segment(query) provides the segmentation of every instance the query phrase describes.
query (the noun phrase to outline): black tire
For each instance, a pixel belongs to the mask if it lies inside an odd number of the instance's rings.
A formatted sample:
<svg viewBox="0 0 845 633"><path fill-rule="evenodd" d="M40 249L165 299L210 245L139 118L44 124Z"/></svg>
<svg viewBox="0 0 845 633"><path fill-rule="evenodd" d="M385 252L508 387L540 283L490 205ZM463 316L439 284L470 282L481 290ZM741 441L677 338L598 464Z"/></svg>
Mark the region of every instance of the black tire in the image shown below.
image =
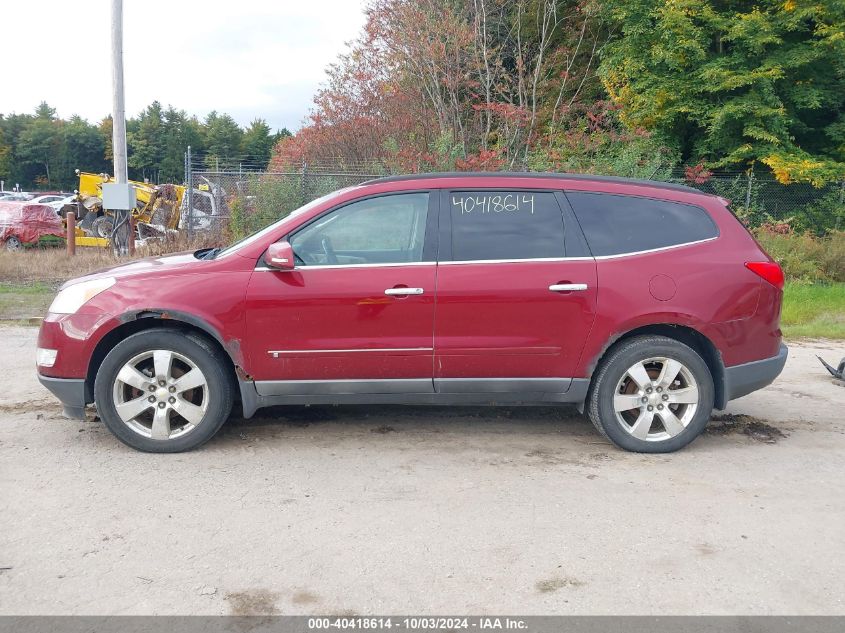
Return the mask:
<svg viewBox="0 0 845 633"><path fill-rule="evenodd" d="M12 235L7 238L4 245L7 251L17 252L23 249L23 244L20 239L16 236Z"/></svg>
<svg viewBox="0 0 845 633"><path fill-rule="evenodd" d="M96 375L94 394L99 416L114 435L121 441L131 447L144 452L171 453L187 451L197 448L212 438L228 418L232 409L234 388L226 359L209 341L199 335L189 334L172 329L154 329L140 332L128 337L116 345L105 358ZM208 402L206 410L199 423L182 436L168 439L154 439L141 435L122 420L116 409L113 392L118 374L125 364L137 356L152 350L167 350L185 356L200 369L206 381Z"/></svg>
<svg viewBox="0 0 845 633"><path fill-rule="evenodd" d="M668 337L647 335L625 340L613 347L597 369L592 382L586 405L586 413L596 428L608 439L619 447L632 452L651 453L665 453L675 451L687 445L703 432L711 416L714 400L714 389L712 376L707 365L697 352L686 345ZM697 409L682 432L666 439L646 440L634 437L617 417L614 407L614 398L617 387L633 366L638 363L656 357L662 357L679 361L690 373L698 386L698 398ZM658 421L658 430L663 423Z"/></svg>
<svg viewBox="0 0 845 633"><path fill-rule="evenodd" d="M113 219L111 217L103 215L96 218L91 225L91 232L96 237L110 239L113 231L114 225Z"/></svg>

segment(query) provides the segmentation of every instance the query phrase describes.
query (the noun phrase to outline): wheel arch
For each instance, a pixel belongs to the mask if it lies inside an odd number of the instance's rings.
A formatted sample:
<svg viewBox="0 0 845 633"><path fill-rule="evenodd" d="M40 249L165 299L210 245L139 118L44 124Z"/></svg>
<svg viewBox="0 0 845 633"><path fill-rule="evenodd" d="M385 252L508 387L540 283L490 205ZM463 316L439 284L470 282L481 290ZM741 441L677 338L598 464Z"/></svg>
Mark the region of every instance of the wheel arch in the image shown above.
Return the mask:
<svg viewBox="0 0 845 633"><path fill-rule="evenodd" d="M700 355L710 371L714 386L715 394L714 406L718 409L722 409L726 406L725 368L720 354L717 347L709 338L693 327L672 323L658 323L640 326L629 330L614 337L593 360L590 365L592 369L591 384L596 373L595 369L599 367L604 360L614 349L627 340L634 337L644 335L658 335L673 339L690 347Z"/></svg>
<svg viewBox="0 0 845 633"><path fill-rule="evenodd" d="M161 329L174 329L199 335L215 347L226 361L226 370L236 387L242 391L244 381L250 380L242 367L239 341L234 341L226 344L217 329L200 317L179 311L152 309L127 313L120 317L121 323L105 334L97 343L90 357L85 381L86 401L93 402L94 398L93 389L96 375L104 359L117 343L129 336L146 330Z"/></svg>

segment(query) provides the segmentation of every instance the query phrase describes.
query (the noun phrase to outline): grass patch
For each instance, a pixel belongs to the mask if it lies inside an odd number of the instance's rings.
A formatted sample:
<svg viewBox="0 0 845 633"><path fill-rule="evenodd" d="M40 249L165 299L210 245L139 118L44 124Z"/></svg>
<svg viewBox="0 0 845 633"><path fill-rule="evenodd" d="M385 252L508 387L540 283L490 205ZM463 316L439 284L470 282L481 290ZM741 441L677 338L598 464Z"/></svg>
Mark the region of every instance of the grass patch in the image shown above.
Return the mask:
<svg viewBox="0 0 845 633"><path fill-rule="evenodd" d="M32 248L14 252L0 250L0 320L5 324L25 323L32 317L43 317L59 286L66 281L118 263L108 250L102 249L80 249L75 257L68 256L63 249L53 248Z"/></svg>
<svg viewBox="0 0 845 633"><path fill-rule="evenodd" d="M44 284L57 286L71 278L82 276L121 262L105 249L79 248L76 256L68 256L63 249L33 248L15 252L0 250L0 284L11 284L21 286Z"/></svg>
<svg viewBox="0 0 845 633"><path fill-rule="evenodd" d="M784 335L790 338L799 338L803 337L818 338L845 339L845 283L831 284L809 284L787 283L784 292L784 301L781 322Z"/></svg>
<svg viewBox="0 0 845 633"><path fill-rule="evenodd" d="M57 284L47 284L43 283L25 284L0 283L0 320L8 324L18 324L22 321L30 318L44 316L56 292Z"/></svg>
<svg viewBox="0 0 845 633"><path fill-rule="evenodd" d="M763 247L783 268L787 279L793 281L801 281L805 283L838 283L845 282L845 231L832 231L824 237L817 237L807 233L797 233L791 230L779 233L765 226L754 231L754 235Z"/></svg>

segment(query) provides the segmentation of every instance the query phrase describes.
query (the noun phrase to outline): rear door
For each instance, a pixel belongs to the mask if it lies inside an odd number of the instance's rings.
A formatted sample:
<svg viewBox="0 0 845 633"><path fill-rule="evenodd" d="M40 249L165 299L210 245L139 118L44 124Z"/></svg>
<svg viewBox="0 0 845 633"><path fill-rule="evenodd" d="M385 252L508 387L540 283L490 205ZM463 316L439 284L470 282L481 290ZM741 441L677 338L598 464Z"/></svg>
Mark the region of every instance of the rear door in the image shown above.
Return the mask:
<svg viewBox="0 0 845 633"><path fill-rule="evenodd" d="M434 336L435 360L435 390L442 392L505 392L517 390L561 393L567 390L595 316L596 294L596 268L571 213L561 192L532 190L473 190L444 191L441 202L438 289Z"/></svg>

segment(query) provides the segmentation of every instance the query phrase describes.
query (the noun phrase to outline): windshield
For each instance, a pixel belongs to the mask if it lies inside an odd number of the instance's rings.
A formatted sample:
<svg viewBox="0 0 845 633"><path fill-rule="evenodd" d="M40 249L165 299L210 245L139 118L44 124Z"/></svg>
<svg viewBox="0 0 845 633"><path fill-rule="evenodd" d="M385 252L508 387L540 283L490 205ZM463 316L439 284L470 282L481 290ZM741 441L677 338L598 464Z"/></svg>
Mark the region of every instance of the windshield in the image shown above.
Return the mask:
<svg viewBox="0 0 845 633"><path fill-rule="evenodd" d="M348 187L333 192L316 199L298 208L279 220L256 232L234 243L228 247L216 253L215 258L224 257L263 238L266 235L273 232L280 224L289 218L297 216L306 212L312 209L326 201L339 195L353 188Z"/></svg>

